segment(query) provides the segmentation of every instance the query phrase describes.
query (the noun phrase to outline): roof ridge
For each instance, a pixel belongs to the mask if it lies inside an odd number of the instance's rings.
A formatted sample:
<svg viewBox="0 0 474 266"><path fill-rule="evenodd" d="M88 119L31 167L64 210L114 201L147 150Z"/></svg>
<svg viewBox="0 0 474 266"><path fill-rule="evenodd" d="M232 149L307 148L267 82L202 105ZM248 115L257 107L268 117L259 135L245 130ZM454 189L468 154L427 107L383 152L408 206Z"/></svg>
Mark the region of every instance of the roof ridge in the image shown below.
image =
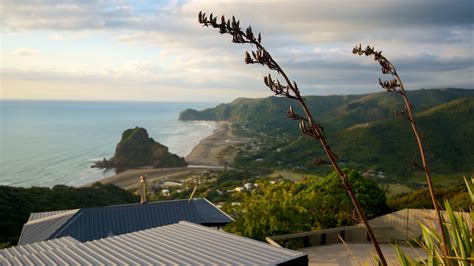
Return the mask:
<svg viewBox="0 0 474 266"><path fill-rule="evenodd" d="M236 220L229 215L219 208L213 203L206 198L204 197L201 199L204 199L206 201L218 210L220 211L218 212L220 212L226 216L230 219L232 220L230 221L234 221Z"/></svg>
<svg viewBox="0 0 474 266"><path fill-rule="evenodd" d="M172 200L167 200L148 202L141 204L143 203L136 202L138 203L119 204L115 205L99 206L92 207L78 208L83 211L104 208L112 208L130 206L137 206L137 207L141 206L145 206L155 204L165 203L180 202L188 201L188 199L174 199ZM193 201L196 200L201 200L205 198L194 198Z"/></svg>
<svg viewBox="0 0 474 266"><path fill-rule="evenodd" d="M49 236L48 239L52 239L50 238L53 237L55 238L79 217L82 213L83 212L82 209L78 209L78 211L64 223ZM74 237L70 236L68 237L73 237L71 238L75 239Z"/></svg>
<svg viewBox="0 0 474 266"><path fill-rule="evenodd" d="M33 224L46 221L49 220L61 217L68 215L72 214L71 213L79 211L81 209L73 209L66 211L56 214L40 218L29 221L28 221L24 224Z"/></svg>

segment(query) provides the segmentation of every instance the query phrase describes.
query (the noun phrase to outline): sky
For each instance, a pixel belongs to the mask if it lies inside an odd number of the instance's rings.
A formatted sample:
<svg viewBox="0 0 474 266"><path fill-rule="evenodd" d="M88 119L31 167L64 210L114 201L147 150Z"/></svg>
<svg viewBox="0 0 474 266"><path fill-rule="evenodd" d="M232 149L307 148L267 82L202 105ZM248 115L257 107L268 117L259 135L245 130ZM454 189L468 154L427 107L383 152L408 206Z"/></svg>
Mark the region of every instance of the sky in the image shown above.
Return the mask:
<svg viewBox="0 0 474 266"><path fill-rule="evenodd" d="M458 87L463 88L474 88L474 1L440 1L434 0L378 1L215 1L73 0L2 0L0 14L1 41L0 80L0 99L105 100L136 101L227 102L239 97L264 97L272 95L261 80L269 71L258 65L245 65L243 61L245 51L252 47L231 43L231 36L219 34L215 29L202 27L197 20L198 11L212 12L217 15L235 16L241 20L241 25L251 25L255 32L261 32L263 44L306 95L358 94L382 91L377 82L381 74L378 66L372 59L352 55L351 50L357 44L370 44L381 50L395 65L407 89Z"/></svg>

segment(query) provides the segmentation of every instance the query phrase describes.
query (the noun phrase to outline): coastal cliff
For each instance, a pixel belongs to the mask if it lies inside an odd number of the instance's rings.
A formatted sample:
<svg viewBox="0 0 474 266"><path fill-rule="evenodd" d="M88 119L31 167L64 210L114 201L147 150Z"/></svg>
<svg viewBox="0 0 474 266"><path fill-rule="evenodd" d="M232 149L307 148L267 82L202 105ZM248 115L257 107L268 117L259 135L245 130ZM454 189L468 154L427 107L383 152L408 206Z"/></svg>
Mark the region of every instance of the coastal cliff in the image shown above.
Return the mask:
<svg viewBox="0 0 474 266"><path fill-rule="evenodd" d="M135 128L126 130L122 133L122 137L119 143L117 144L114 156L108 160L104 158L104 159L95 163L92 167L103 168L116 168L123 169L144 166L152 166L156 168L163 167L178 167L187 166L187 162L183 158L169 152L168 147L165 146L157 142L152 138L150 138L145 128L135 127Z"/></svg>

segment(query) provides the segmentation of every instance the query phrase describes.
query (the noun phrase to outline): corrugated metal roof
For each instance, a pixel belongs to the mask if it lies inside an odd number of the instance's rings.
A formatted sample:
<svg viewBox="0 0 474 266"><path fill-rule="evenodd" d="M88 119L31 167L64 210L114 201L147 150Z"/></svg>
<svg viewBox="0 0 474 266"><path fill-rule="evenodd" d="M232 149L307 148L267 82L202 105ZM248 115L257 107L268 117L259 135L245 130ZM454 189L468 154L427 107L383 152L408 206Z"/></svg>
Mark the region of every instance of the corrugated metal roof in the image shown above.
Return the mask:
<svg viewBox="0 0 474 266"><path fill-rule="evenodd" d="M219 231L189 222L182 221L175 224L140 231L83 243L77 243L60 247L44 248L40 250L19 252L0 260L1 265L21 265L58 264L151 264L156 265L165 264L194 265L198 264L213 265L266 265L287 264L307 265L308 259L305 253L277 247L258 241ZM50 246L51 241L37 243ZM10 248L3 252L9 252Z"/></svg>
<svg viewBox="0 0 474 266"><path fill-rule="evenodd" d="M94 240L106 237L128 233L164 225L176 223L182 220L188 221L199 224L220 226L231 222L232 218L220 210L206 199L194 199L190 201L186 200L176 200L155 202L151 202L143 204L133 204L109 206L105 207L87 208L52 215L30 221L24 225L22 234L19 241L19 245L23 244L66 236L70 236L82 242Z"/></svg>
<svg viewBox="0 0 474 266"><path fill-rule="evenodd" d="M21 245L13 247L6 249L0 249L0 263L2 263L2 259L8 259L20 256L27 255L40 252L58 248L81 244L82 243L70 237L64 237L62 238L45 241L38 242L30 244Z"/></svg>
<svg viewBox="0 0 474 266"><path fill-rule="evenodd" d="M201 220L200 224L204 225L208 223L204 220L217 221L229 221L229 222L233 221L233 218L218 208L212 203L205 198L201 200L195 201L196 208L199 218L200 216L202 221ZM205 219L204 219L201 217L205 217Z"/></svg>
<svg viewBox="0 0 474 266"><path fill-rule="evenodd" d="M42 216L37 216L32 220L27 222L23 227L19 242L19 244L25 244L32 243L49 239L57 230L59 228L69 221L79 210L77 209L75 210L70 210L62 212L58 212L54 214Z"/></svg>

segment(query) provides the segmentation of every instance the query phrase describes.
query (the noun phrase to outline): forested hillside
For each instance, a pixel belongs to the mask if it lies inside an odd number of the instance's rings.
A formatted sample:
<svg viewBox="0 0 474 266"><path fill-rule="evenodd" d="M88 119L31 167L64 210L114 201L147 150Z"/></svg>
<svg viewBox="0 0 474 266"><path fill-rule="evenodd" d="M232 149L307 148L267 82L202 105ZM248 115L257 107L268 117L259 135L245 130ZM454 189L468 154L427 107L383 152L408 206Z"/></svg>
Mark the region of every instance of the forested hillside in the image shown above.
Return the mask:
<svg viewBox="0 0 474 266"><path fill-rule="evenodd" d="M353 168L361 170L372 168L397 176L408 176L417 170L409 164L418 159L415 141L408 123L404 120L394 115L394 110L402 109L402 103L397 95L382 92L364 95L332 96L307 96L306 100L316 116L317 121L323 125L327 137L342 162ZM265 144L263 148L249 152L242 151L236 158L235 163L240 166L293 167L312 168L308 161L323 155L321 150L311 139L301 136L295 123L286 118L286 111L291 102L284 98L270 97L263 99L238 99L229 104L222 104L214 108L198 111L185 111L181 113L180 119L195 119L228 120L233 121L245 128L264 134L266 138L258 141ZM441 173L456 173L474 170L474 141L470 136L474 136L474 90L456 89L410 90L409 96L413 103L418 123L423 134L428 158L434 172Z"/></svg>
<svg viewBox="0 0 474 266"><path fill-rule="evenodd" d="M30 213L59 210L122 204L139 202L139 197L114 185L104 185L96 183L90 187L84 188L76 188L63 185L57 185L52 188L40 187L24 188L18 187L0 186L0 246L16 245L20 235L23 225L28 219Z"/></svg>

